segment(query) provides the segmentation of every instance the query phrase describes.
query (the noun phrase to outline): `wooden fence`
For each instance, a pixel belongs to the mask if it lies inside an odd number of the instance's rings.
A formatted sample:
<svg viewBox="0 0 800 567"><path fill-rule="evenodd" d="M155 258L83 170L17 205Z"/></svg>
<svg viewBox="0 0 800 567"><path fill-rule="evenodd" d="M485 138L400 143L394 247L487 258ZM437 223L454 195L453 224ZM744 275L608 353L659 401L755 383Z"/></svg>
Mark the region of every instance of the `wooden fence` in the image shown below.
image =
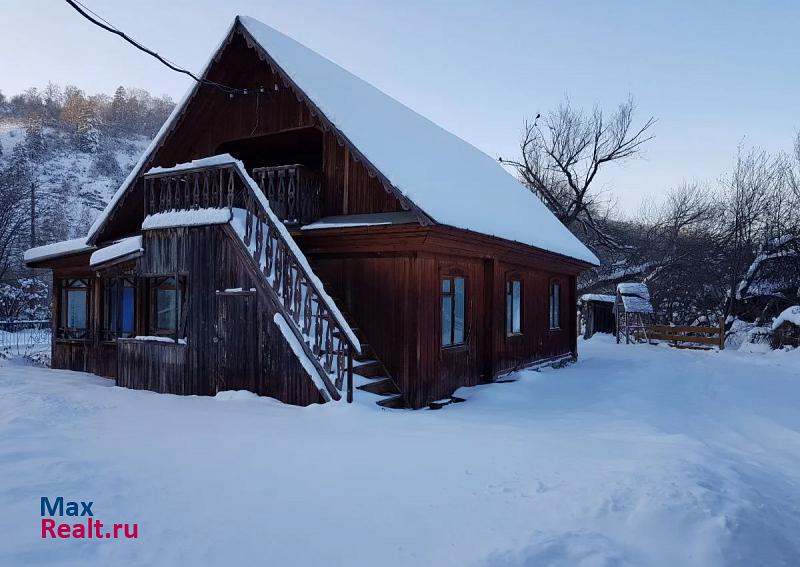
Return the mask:
<svg viewBox="0 0 800 567"><path fill-rule="evenodd" d="M673 346L679 348L704 348L717 347L723 351L725 344L725 329L724 318L720 318L718 327L653 325L648 332L648 338L652 340L668 341Z"/></svg>

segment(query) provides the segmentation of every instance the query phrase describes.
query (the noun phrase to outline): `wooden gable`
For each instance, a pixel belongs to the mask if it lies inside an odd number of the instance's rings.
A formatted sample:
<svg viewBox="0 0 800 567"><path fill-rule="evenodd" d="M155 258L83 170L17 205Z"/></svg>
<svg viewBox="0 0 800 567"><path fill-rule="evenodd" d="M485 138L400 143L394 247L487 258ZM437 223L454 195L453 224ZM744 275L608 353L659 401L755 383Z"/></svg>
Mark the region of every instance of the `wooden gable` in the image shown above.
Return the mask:
<svg viewBox="0 0 800 567"><path fill-rule="evenodd" d="M246 162L261 159L256 165L281 165L285 163L302 163L321 172L324 180L322 216L403 211L416 209L369 164L352 144L322 116L309 100L248 36L246 31L237 22L208 68L204 78L220 83L257 91L232 97L221 90L207 85L196 86L163 138L144 162L134 181L92 238L92 242L108 241L139 230L144 217L142 174L153 166L167 167L223 152L229 152ZM420 211L417 216L425 223L427 219Z"/></svg>

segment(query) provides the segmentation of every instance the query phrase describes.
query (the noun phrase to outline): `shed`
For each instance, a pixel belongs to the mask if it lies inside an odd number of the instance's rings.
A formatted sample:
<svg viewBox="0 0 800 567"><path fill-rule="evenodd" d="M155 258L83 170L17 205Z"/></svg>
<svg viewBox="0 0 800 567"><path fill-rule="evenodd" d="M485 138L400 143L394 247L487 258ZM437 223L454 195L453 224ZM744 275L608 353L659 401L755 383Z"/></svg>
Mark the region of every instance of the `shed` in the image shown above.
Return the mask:
<svg viewBox="0 0 800 567"><path fill-rule="evenodd" d="M616 321L614 315L614 304L616 299L616 295L602 294L583 294L579 300L579 307L581 315L583 319L584 339L590 338L595 333L601 333L614 334L616 331Z"/></svg>

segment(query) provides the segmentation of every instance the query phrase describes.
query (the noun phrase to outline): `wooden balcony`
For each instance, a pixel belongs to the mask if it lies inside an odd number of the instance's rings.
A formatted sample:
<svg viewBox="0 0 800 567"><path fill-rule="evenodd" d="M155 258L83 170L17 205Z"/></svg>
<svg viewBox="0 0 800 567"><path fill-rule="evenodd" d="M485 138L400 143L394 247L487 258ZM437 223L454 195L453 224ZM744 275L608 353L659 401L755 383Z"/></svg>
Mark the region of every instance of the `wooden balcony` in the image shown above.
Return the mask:
<svg viewBox="0 0 800 567"><path fill-rule="evenodd" d="M267 196L270 206L279 219L289 224L303 225L312 223L321 217L321 204L322 192L321 175L298 164L281 166L257 168L253 169L252 176L257 182L263 193Z"/></svg>
<svg viewBox="0 0 800 567"><path fill-rule="evenodd" d="M145 177L145 211L147 215L168 211L213 208L246 208L246 191L228 166L206 166L194 168L148 173ZM299 164L257 168L252 170L251 175L267 198L271 209L283 224L294 226L312 223L321 217L322 179L318 173Z"/></svg>

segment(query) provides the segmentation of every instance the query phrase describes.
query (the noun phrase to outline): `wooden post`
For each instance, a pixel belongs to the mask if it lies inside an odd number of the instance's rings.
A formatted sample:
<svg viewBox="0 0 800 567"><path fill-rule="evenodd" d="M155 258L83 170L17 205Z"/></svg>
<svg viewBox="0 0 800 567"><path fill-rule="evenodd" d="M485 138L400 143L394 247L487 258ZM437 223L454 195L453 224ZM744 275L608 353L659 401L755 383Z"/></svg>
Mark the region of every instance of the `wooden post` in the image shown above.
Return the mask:
<svg viewBox="0 0 800 567"><path fill-rule="evenodd" d="M344 162L345 162L344 169L343 197L343 213L341 214L347 215L349 211L349 165L350 159L349 146L345 145L345 149Z"/></svg>
<svg viewBox="0 0 800 567"><path fill-rule="evenodd" d="M625 315L625 332L626 344L630 344L629 325L630 321L629 320L629 314L626 310Z"/></svg>
<svg viewBox="0 0 800 567"><path fill-rule="evenodd" d="M352 347L348 343L347 348L347 402L352 404L353 398L353 362Z"/></svg>
<svg viewBox="0 0 800 567"><path fill-rule="evenodd" d="M725 345L725 319L723 315L719 319L719 349L724 351Z"/></svg>
<svg viewBox="0 0 800 567"><path fill-rule="evenodd" d="M174 295L176 304L175 319L175 330L174 341L176 345L179 344L180 321L181 319L181 292L178 267L178 235L176 231L173 237L173 258L175 273L174 272L175 284L175 295Z"/></svg>

